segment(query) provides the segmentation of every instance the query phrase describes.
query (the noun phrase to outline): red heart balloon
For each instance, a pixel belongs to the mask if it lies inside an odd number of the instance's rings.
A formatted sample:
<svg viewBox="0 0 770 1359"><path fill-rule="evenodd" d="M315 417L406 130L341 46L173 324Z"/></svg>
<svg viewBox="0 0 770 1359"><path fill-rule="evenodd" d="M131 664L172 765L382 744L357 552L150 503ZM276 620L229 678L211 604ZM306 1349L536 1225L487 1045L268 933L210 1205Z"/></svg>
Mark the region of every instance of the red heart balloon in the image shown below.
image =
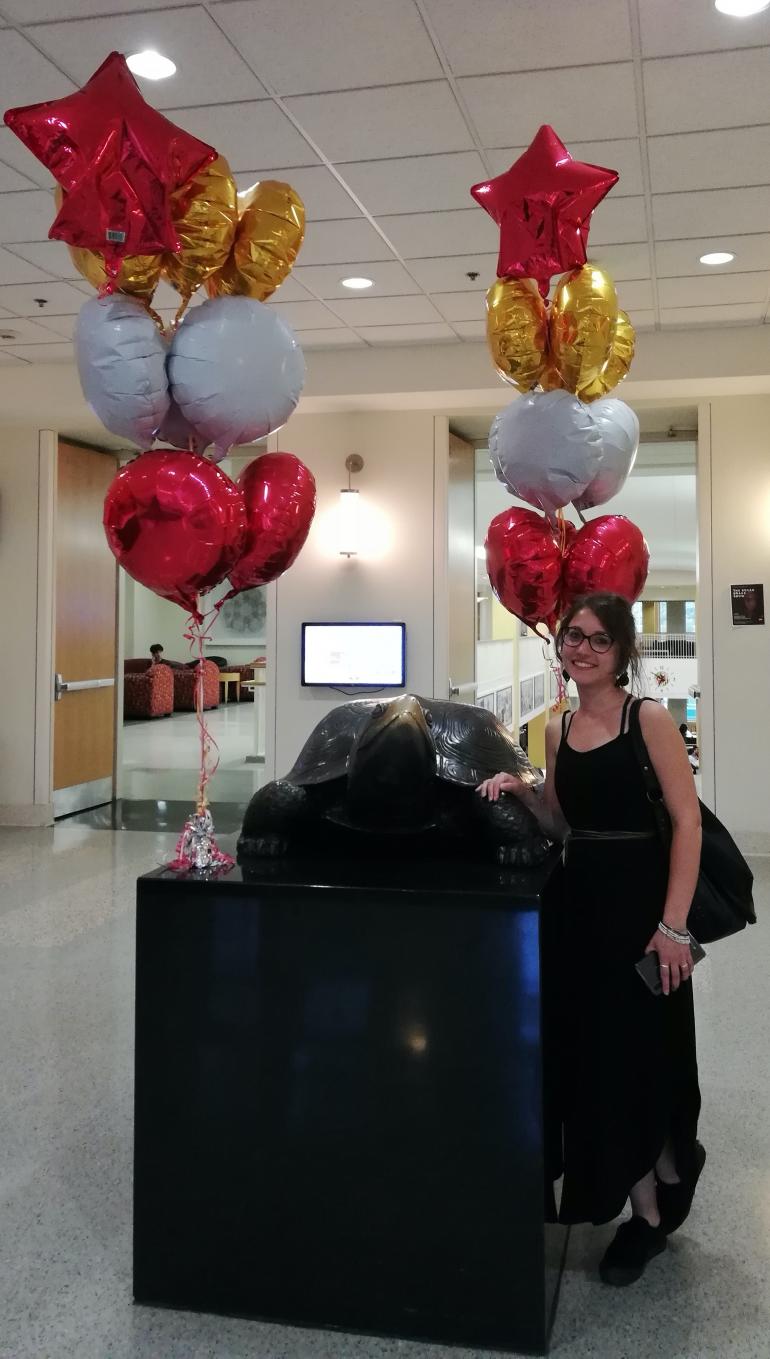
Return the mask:
<svg viewBox="0 0 770 1359"><path fill-rule="evenodd" d="M581 595L599 592L618 593L633 603L640 595L646 582L649 564L649 551L642 532L632 521L621 515L605 515L588 522L577 534L566 554L563 589L565 604Z"/></svg>
<svg viewBox="0 0 770 1359"><path fill-rule="evenodd" d="M190 452L163 449L143 453L121 470L112 482L105 499L103 523L111 551L130 576L159 595L177 603L200 621L197 596L225 579L242 551L247 520L242 493L232 480L214 464Z"/></svg>
<svg viewBox="0 0 770 1359"><path fill-rule="evenodd" d="M532 510L512 508L496 516L490 523L486 540L487 570L492 588L504 607L532 627L544 621L552 631L559 609L561 590L562 558L558 540L547 520Z"/></svg>
<svg viewBox="0 0 770 1359"><path fill-rule="evenodd" d="M231 598L242 591L266 584L282 575L295 561L307 538L315 512L316 500L316 487L312 472L296 457L290 453L277 452L262 455L249 464L240 475L237 484L243 495L246 513L246 535L242 553L233 569L228 574L232 588L226 598Z"/></svg>

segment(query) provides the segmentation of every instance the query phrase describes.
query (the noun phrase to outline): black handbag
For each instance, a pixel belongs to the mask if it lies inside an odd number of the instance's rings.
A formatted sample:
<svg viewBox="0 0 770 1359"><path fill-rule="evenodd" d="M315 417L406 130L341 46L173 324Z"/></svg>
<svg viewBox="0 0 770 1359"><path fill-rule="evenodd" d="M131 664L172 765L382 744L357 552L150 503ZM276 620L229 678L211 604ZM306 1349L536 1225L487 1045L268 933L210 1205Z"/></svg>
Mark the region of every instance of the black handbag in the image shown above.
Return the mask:
<svg viewBox="0 0 770 1359"><path fill-rule="evenodd" d="M700 943L710 943L727 937L756 922L753 898L753 874L730 834L710 809L699 800L702 822L702 844L699 876L687 923L688 929ZM642 734L639 715L642 700L634 700L629 717L629 729L635 753L643 775L649 800L653 808L657 831L666 848L670 848L672 833L671 821L663 800L663 795Z"/></svg>

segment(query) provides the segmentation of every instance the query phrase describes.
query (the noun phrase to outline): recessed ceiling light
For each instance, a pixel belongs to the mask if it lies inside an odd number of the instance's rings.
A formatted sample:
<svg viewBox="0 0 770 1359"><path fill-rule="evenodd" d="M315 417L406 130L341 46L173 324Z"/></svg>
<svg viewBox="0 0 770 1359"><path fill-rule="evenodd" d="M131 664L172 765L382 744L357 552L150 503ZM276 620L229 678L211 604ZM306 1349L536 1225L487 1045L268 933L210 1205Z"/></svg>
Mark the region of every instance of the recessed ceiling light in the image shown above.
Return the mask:
<svg viewBox="0 0 770 1359"><path fill-rule="evenodd" d="M177 70L175 63L166 57L153 50L145 50L128 56L127 65L133 74L151 80L158 80L172 76Z"/></svg>
<svg viewBox="0 0 770 1359"><path fill-rule="evenodd" d="M711 266L723 265L732 262L735 257L733 253L722 251L716 251L704 254L700 258L700 263Z"/></svg>
<svg viewBox="0 0 770 1359"><path fill-rule="evenodd" d="M718 11L734 17L748 17L767 9L770 4L770 0L715 0L715 6Z"/></svg>
<svg viewBox="0 0 770 1359"><path fill-rule="evenodd" d="M342 285L349 289L356 290L360 290L367 289L373 286L373 280L363 277L358 277L354 276L340 280Z"/></svg>

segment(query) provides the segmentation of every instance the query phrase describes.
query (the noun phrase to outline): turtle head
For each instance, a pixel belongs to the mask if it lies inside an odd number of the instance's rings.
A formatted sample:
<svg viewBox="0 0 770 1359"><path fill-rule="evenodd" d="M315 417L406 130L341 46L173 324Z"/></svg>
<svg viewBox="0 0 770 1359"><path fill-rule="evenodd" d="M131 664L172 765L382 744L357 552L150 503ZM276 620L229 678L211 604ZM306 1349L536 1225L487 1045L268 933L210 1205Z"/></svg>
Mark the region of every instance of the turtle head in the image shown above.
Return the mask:
<svg viewBox="0 0 770 1359"><path fill-rule="evenodd" d="M432 821L433 785L436 773L436 757L429 719L417 697L404 695L375 706L368 723L359 731L351 751L348 767L347 810L351 819L377 830L390 831L421 829Z"/></svg>

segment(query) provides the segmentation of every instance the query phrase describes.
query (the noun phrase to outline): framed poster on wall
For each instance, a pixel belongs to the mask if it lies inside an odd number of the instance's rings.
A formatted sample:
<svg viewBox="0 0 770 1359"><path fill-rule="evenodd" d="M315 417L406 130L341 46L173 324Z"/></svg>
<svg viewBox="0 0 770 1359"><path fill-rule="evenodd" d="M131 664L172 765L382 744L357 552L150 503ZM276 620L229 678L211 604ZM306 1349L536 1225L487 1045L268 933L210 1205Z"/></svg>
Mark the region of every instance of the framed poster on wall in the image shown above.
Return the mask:
<svg viewBox="0 0 770 1359"><path fill-rule="evenodd" d="M535 709L544 706L545 700L545 678L543 674L539 674L534 677L534 705Z"/></svg>
<svg viewBox="0 0 770 1359"><path fill-rule="evenodd" d="M512 725L513 716L512 709L512 686L507 686L495 692L495 715L502 725L508 727Z"/></svg>
<svg viewBox="0 0 770 1359"><path fill-rule="evenodd" d="M764 610L764 591L763 584L741 584L731 586L732 624L736 626L764 625L765 621Z"/></svg>

